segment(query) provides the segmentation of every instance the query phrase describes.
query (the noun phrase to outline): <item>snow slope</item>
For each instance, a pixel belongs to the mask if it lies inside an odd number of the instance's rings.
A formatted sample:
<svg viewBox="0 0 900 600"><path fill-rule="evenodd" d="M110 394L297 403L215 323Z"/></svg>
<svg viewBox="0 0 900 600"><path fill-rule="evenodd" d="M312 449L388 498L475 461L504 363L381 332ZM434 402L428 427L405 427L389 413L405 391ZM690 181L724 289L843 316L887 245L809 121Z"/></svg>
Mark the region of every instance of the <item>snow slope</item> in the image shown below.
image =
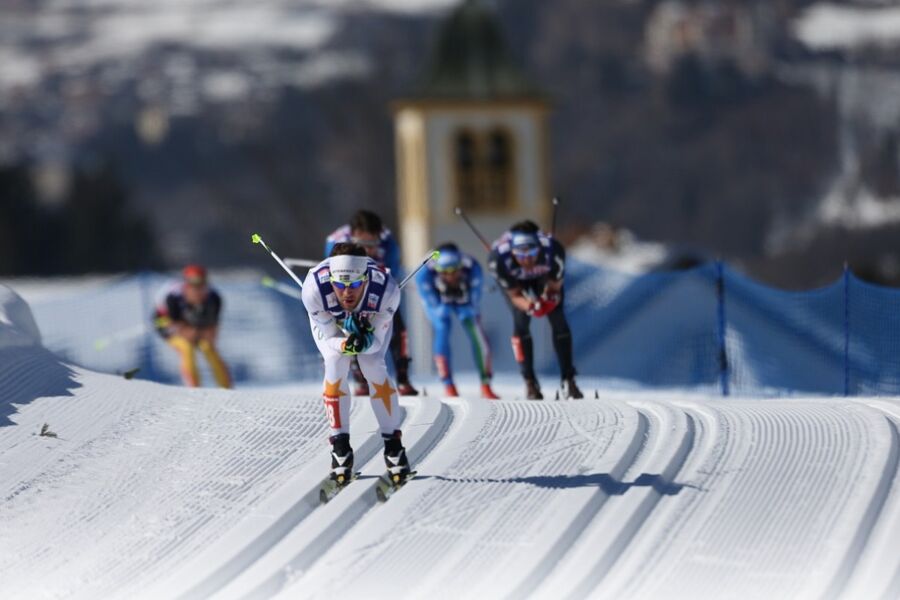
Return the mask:
<svg viewBox="0 0 900 600"><path fill-rule="evenodd" d="M384 506L374 500L375 477L384 469L374 421L365 399L355 400L351 420L361 478L325 507L315 503L316 488L328 465L327 429L315 382L277 390L189 390L99 374L66 365L23 333L14 345L2 342L29 328L27 305L0 294L5 319L0 319L0 587L2 598L321 598L340 594L340 598L897 598L900 594L900 474L900 403L895 399L726 400L674 391L600 391L598 400L529 402L518 399L519 383L499 384L504 400L404 398L404 440L420 475ZM44 422L58 437L38 436Z"/></svg>

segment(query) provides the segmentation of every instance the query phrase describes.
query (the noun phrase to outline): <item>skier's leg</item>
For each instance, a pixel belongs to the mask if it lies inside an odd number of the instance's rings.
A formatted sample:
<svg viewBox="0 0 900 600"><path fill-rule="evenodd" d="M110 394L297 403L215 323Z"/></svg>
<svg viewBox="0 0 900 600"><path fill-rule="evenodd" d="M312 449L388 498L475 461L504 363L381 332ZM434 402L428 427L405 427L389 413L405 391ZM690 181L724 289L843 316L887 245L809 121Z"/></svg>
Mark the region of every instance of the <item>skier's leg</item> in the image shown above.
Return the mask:
<svg viewBox="0 0 900 600"><path fill-rule="evenodd" d="M484 399L500 399L491 387L492 372L491 357L491 351L486 337L480 323L480 317L476 316L463 320L462 323L463 328L469 338L476 365L479 370L481 382L481 394Z"/></svg>
<svg viewBox="0 0 900 600"><path fill-rule="evenodd" d="M323 400L331 432L329 440L332 445L331 462L331 478L342 485L349 481L353 471L354 458L352 448L350 444L349 425L350 399L349 386L347 381L350 364L350 357L329 351L322 351L325 368Z"/></svg>
<svg viewBox="0 0 900 600"><path fill-rule="evenodd" d="M357 361L355 357L352 357L349 362L351 375L354 381L354 395L361 396L365 396L369 394L369 386L360 369Z"/></svg>
<svg viewBox="0 0 900 600"><path fill-rule="evenodd" d="M557 307L547 315L552 331L554 349L557 355L562 380L574 377L575 371L573 360L573 350L572 335L563 310L563 302L561 301Z"/></svg>
<svg viewBox="0 0 900 600"><path fill-rule="evenodd" d="M453 385L451 358L450 339L451 324L450 315L444 316L435 316L431 321L434 329L433 352L435 364L441 381L446 385Z"/></svg>
<svg viewBox="0 0 900 600"><path fill-rule="evenodd" d="M530 316L519 310L513 308L514 326L514 333L512 341L514 356L520 367L521 372L526 384L526 398L537 400L543 399L538 381L534 371L533 342L530 332Z"/></svg>
<svg viewBox="0 0 900 600"><path fill-rule="evenodd" d="M557 355L560 371L563 394L566 399L583 399L583 394L575 382L576 371L573 360L573 344L571 332L564 313L562 299L558 306L547 315L552 329L554 349Z"/></svg>
<svg viewBox="0 0 900 600"><path fill-rule="evenodd" d="M386 466L392 477L394 483L402 483L410 472L410 466L401 439L402 433L399 428L400 420L400 412L397 391L393 386L388 374L385 362L385 350L374 354L363 354L359 355L360 366L367 379L372 382L373 391L371 398L372 407L378 421L384 444L384 454Z"/></svg>
<svg viewBox="0 0 900 600"><path fill-rule="evenodd" d="M205 357L210 366L215 380L220 387L228 389L232 388L232 383L229 371L224 361L213 344L208 339L201 339L198 343L198 347Z"/></svg>
<svg viewBox="0 0 900 600"><path fill-rule="evenodd" d="M521 373L526 380L535 378L533 363L533 343L530 331L530 322L531 318L527 313L513 308L513 320L514 318L512 344L515 360L519 364Z"/></svg>
<svg viewBox="0 0 900 600"><path fill-rule="evenodd" d="M349 434L350 393L347 379L350 362L350 357L335 352L323 353L325 369L323 398L332 436L340 434Z"/></svg>
<svg viewBox="0 0 900 600"><path fill-rule="evenodd" d="M411 361L408 346L407 328L399 310L394 314L393 323L393 333L390 342L390 349L395 368L398 388L402 395L418 395L418 391L413 387L409 379L409 368Z"/></svg>
<svg viewBox="0 0 900 600"><path fill-rule="evenodd" d="M201 384L200 376L194 352L194 345L185 338L178 335L171 335L166 342L180 354L180 370L183 382L186 386L193 387L197 387Z"/></svg>
<svg viewBox="0 0 900 600"><path fill-rule="evenodd" d="M366 379L371 382L371 404L383 436L393 435L394 431L398 429L400 421L400 413L397 390L389 376L385 362L386 348L374 354L358 354L359 365Z"/></svg>
<svg viewBox="0 0 900 600"><path fill-rule="evenodd" d="M487 339L481 326L479 317L462 320L461 322L462 326L469 339L476 365L479 370L480 378L482 383L489 383L492 377L491 356L491 351Z"/></svg>

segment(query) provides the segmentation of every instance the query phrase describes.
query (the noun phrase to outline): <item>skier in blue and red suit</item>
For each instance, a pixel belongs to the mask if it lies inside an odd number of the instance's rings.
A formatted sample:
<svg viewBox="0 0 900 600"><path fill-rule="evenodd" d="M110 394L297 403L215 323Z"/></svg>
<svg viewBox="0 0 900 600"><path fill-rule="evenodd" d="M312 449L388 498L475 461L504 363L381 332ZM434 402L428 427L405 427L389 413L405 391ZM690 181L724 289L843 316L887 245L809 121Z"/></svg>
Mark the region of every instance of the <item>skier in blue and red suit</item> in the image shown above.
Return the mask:
<svg viewBox="0 0 900 600"><path fill-rule="evenodd" d="M390 229L384 226L380 217L371 211L359 210L351 218L349 223L337 229L326 238L325 255L329 257L336 243L354 243L364 248L368 257L387 270L395 280L402 281L402 271L399 247ZM412 385L409 379L409 367L411 360L408 348L406 324L398 310L394 316L393 334L389 347L395 370L398 392L401 396L415 396L419 393ZM355 395L368 395L368 385L356 361L352 361L351 368L356 385L354 391Z"/></svg>
<svg viewBox="0 0 900 600"><path fill-rule="evenodd" d="M454 243L445 243L437 247L440 256L420 271L416 277L416 283L428 317L434 329L433 354L438 373L445 386L445 396L455 397L459 394L452 378L450 336L453 314L458 318L470 341L476 365L480 373L482 398L498 399L490 385L492 375L490 349L480 323L479 306L483 286L482 269L474 258L459 251Z"/></svg>

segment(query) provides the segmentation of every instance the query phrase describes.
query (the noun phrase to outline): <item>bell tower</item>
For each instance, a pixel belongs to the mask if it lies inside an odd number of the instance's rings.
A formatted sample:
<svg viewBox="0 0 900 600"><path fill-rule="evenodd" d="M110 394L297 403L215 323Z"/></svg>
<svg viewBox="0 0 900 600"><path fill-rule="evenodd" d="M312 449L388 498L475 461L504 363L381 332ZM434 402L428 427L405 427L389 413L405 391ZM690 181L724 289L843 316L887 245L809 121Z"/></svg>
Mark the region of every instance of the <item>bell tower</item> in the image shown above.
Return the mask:
<svg viewBox="0 0 900 600"><path fill-rule="evenodd" d="M527 218L544 225L550 212L547 120L548 102L511 58L494 12L477 0L466 0L443 21L421 79L411 93L393 103L395 138L400 239L404 265L416 265L429 250L444 241L453 241L485 265L486 251L454 212L460 206L490 242L515 222ZM415 362L420 369L430 362L428 345L422 346L429 336L427 324L415 308L412 320Z"/></svg>

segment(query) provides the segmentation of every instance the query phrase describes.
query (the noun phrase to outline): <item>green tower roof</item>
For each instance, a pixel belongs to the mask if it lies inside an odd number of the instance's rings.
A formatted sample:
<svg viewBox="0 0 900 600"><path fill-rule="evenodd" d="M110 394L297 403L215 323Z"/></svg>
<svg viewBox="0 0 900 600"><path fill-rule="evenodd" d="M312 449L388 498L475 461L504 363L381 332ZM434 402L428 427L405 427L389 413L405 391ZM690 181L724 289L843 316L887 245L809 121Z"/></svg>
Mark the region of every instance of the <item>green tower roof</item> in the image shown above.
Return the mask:
<svg viewBox="0 0 900 600"><path fill-rule="evenodd" d="M466 100L542 99L541 91L527 79L522 70L511 58L500 27L492 11L483 6L478 0L465 0L441 26L425 73L413 94L416 98L433 99Z"/></svg>

